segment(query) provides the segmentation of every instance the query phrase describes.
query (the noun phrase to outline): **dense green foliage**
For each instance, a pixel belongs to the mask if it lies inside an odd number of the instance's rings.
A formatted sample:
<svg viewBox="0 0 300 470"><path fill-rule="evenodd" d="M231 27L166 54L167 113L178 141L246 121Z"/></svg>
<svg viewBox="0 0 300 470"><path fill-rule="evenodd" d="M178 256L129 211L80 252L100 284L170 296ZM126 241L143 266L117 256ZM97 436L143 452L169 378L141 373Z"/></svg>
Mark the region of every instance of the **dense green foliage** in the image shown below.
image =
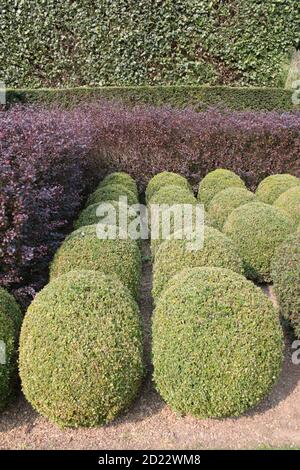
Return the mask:
<svg viewBox="0 0 300 470"><path fill-rule="evenodd" d="M236 187L245 188L245 184L238 175L231 171L226 169L217 169L207 174L199 184L198 196L198 200L204 205L206 209L208 208L210 203L216 194L221 191L229 187Z"/></svg>
<svg viewBox="0 0 300 470"><path fill-rule="evenodd" d="M251 279L262 283L271 281L270 265L276 249L294 228L290 218L281 211L270 205L259 202L253 202L241 206L234 210L229 216L224 226L223 230L225 234L231 237L238 249L239 253L243 260L246 276Z"/></svg>
<svg viewBox="0 0 300 470"><path fill-rule="evenodd" d="M223 226L231 212L236 208L244 204L251 202L255 199L255 195L251 192L246 189L241 188L237 187L231 187L221 191L217 193L211 201L208 207L208 212L211 225L220 230L222 230Z"/></svg>
<svg viewBox="0 0 300 470"><path fill-rule="evenodd" d="M99 239L92 225L90 230L83 230L83 227L77 231L78 235L68 237L58 250L55 255L50 268L50 275L51 279L74 270L89 270L100 271L106 274L115 274L124 285L128 287L135 298L138 296L141 272L141 260L140 251L136 242L130 239Z"/></svg>
<svg viewBox="0 0 300 470"><path fill-rule="evenodd" d="M138 197L138 191L136 183L134 179L128 174L124 172L115 172L108 175L102 180L98 186L98 188L102 188L105 187L109 185L116 185L114 184L125 186L131 191Z"/></svg>
<svg viewBox="0 0 300 470"><path fill-rule="evenodd" d="M276 207L286 212L296 224L300 223L300 185L293 187L289 189L278 197L273 204L275 208Z"/></svg>
<svg viewBox="0 0 300 470"><path fill-rule="evenodd" d="M207 0L196 0L189 2L182 0L161 0L132 2L128 0L65 1L43 0L36 2L4 0L2 4L0 27L0 58L2 69L2 79L10 86L38 87L167 84L203 84L282 85L284 80L283 65L288 61L291 48L299 45L298 10L298 0L269 0L262 2L254 0L235 0L223 2Z"/></svg>
<svg viewBox="0 0 300 470"><path fill-rule="evenodd" d="M38 412L61 426L93 426L111 421L130 405L138 392L143 375L142 336L138 307L127 290L116 278L92 271L74 271L52 281L37 295L28 310L22 328L20 342L20 372L23 391L28 400Z"/></svg>
<svg viewBox="0 0 300 470"><path fill-rule="evenodd" d="M275 175L271 175L265 178L258 186L256 192L257 198L262 202L269 204L273 204L278 197L283 193L289 189L295 186L300 186L300 179L295 176L288 174L277 174Z"/></svg>
<svg viewBox="0 0 300 470"><path fill-rule="evenodd" d="M127 196L127 205L133 205L138 203L137 195L125 186L120 184L110 184L104 187L100 187L93 192L89 197L86 204L86 207L93 204L98 203L105 202L111 200L119 201L120 196Z"/></svg>
<svg viewBox="0 0 300 470"><path fill-rule="evenodd" d="M215 86L173 86L129 87L122 87L76 88L54 89L27 89L7 90L6 100L9 105L15 103L36 103L46 105L57 105L69 108L77 105L82 102L89 102L100 99L120 101L129 106L140 104L146 104L159 106L168 104L180 108L188 106L192 106L199 110L203 110L209 107L219 105L235 110L291 110L294 106L292 100L292 90L281 88L263 88Z"/></svg>
<svg viewBox="0 0 300 470"><path fill-rule="evenodd" d="M284 241L277 249L274 256L271 267L272 278L274 285L274 290L283 316L290 321L298 338L300 338L300 231L297 231L284 240Z"/></svg>
<svg viewBox="0 0 300 470"><path fill-rule="evenodd" d="M277 312L270 301L261 290L242 276L227 269L217 268L195 268L186 270L173 277L160 299L154 313L153 324L153 351L154 379L158 390L171 408L182 413L188 413L200 418L238 416L264 398L278 378L281 368L283 356L283 336Z"/></svg>
<svg viewBox="0 0 300 470"><path fill-rule="evenodd" d="M17 371L17 359L18 337L19 331L21 324L22 318L20 309L13 297L7 292L4 289L0 288L0 367L0 413L6 405L13 394L16 383Z"/></svg>
<svg viewBox="0 0 300 470"><path fill-rule="evenodd" d="M181 240L180 239L166 240L162 243L156 253L153 274L153 288L152 292L154 300L157 301L170 279L177 273L186 268L190 268L208 266L212 267L227 268L238 273L243 274L243 266L242 261L237 252L236 248L231 240L219 231L213 228L205 226L203 247L195 250L190 249L190 241L185 239Z"/></svg>
<svg viewBox="0 0 300 470"><path fill-rule="evenodd" d="M175 185L168 185L164 186L153 194L149 203L149 207L150 209L152 204L155 205L159 204L160 205L165 204L171 206L175 204L189 204L193 205L197 204L197 201L193 194L189 189L185 188Z"/></svg>
<svg viewBox="0 0 300 470"><path fill-rule="evenodd" d="M80 227L100 223L103 221L108 220L107 218L108 216L110 220L110 210L115 209L115 216L116 217L112 216L112 222L115 221L116 225L119 225L119 216L122 214L127 220L128 225L137 215L137 211L134 210L134 208L124 204L119 201L112 200L108 200L104 203L108 205L109 210L104 209L103 203L99 202L88 206L80 212L78 219L74 223L74 228L77 229ZM101 211L97 214L97 210L100 204L101 206Z"/></svg>
<svg viewBox="0 0 300 470"><path fill-rule="evenodd" d="M191 188L186 178L179 174L172 172L164 171L157 174L151 178L147 185L145 192L147 202L150 202L151 197L158 191L167 186L177 186L183 189L187 189L187 190L191 191Z"/></svg>

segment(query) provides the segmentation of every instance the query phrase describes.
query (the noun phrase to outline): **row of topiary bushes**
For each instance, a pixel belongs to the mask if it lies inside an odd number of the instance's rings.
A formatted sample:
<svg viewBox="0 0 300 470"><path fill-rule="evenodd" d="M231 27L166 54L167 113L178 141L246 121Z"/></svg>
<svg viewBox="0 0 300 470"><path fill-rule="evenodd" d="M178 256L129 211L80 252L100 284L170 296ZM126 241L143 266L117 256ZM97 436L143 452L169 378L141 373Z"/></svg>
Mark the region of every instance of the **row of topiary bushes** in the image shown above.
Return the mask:
<svg viewBox="0 0 300 470"><path fill-rule="evenodd" d="M188 251L186 239L177 240L174 232L170 240L161 241L154 251L153 295L156 306L153 319L153 350L154 378L158 389L168 404L174 409L183 413L190 413L198 417L222 417L239 415L257 403L268 393L278 377L281 369L283 348L283 337L277 310L263 292L244 276L259 282L268 282L273 278L280 305L284 315L299 322L299 283L300 279L299 260L299 233L288 236L295 231L299 218L299 179L289 175L277 175L262 181L255 194L248 191L240 177L227 170L217 170L204 177L199 186L198 199L204 206L207 212L203 247L196 251ZM150 193L149 205L154 200L164 202L167 193L170 203L180 203L181 199L176 196L183 189L189 191L186 184L179 175L164 173L155 177L150 181L146 193ZM278 199L285 197L294 201L278 208ZM154 195L152 189L157 181L159 186ZM282 255L287 252L286 261Z"/></svg>
<svg viewBox="0 0 300 470"><path fill-rule="evenodd" d="M20 375L25 396L36 410L60 426L92 426L109 422L129 407L139 390L144 373L141 319L136 301L138 294L141 271L141 256L137 241L123 238L118 229L116 239L98 239L97 225L89 218L96 205L112 201L116 202L120 196L130 196L134 201L138 202L137 187L129 175L116 173L108 176L89 197L86 208L81 213L75 225L76 230L69 235L56 253L50 268L50 283L38 293L28 310L22 327L20 341Z"/></svg>

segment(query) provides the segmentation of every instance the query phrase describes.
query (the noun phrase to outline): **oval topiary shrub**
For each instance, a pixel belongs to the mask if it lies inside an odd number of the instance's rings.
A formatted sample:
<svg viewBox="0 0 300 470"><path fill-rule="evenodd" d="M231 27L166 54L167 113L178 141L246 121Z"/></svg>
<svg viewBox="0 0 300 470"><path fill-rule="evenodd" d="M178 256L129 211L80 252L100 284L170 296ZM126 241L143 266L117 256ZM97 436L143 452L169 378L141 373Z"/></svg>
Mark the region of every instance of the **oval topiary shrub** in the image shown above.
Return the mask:
<svg viewBox="0 0 300 470"><path fill-rule="evenodd" d="M159 392L173 410L200 418L219 418L240 415L263 399L277 380L280 372L283 358L283 336L277 312L270 301L259 288L242 276L227 269L217 268L195 268L186 270L173 277L162 295L154 313L152 330L153 346L154 381Z"/></svg>
<svg viewBox="0 0 300 470"><path fill-rule="evenodd" d="M155 192L148 204L149 208L153 204L165 204L169 205L180 204L190 204L194 205L197 204L197 200L191 192L186 189L176 186L172 185L168 185Z"/></svg>
<svg viewBox="0 0 300 470"><path fill-rule="evenodd" d="M198 200L208 209L210 203L216 194L221 191L227 188L232 187L236 187L245 188L245 184L239 176L233 172L229 170L225 169L216 169L205 176L202 180L199 185L198 196Z"/></svg>
<svg viewBox="0 0 300 470"><path fill-rule="evenodd" d="M92 225L90 230L82 229L78 229L77 234L69 236L60 247L56 253L50 267L50 276L51 280L70 271L77 270L87 270L100 271L106 274L114 274L118 276L122 283L127 286L136 299L138 295L141 275L141 259L139 247L135 241L130 239L122 239L118 238L114 240L108 239L99 239Z"/></svg>
<svg viewBox="0 0 300 470"><path fill-rule="evenodd" d="M17 378L17 360L18 338L22 320L22 315L19 307L12 295L11 295L2 288L0 288L0 412L4 409L10 399L14 395Z"/></svg>
<svg viewBox="0 0 300 470"><path fill-rule="evenodd" d="M24 393L27 399L38 412L61 426L93 426L109 422L129 407L138 392L143 374L142 343L142 334L138 309L129 292L116 277L93 271L74 271L52 281L37 295L28 310L22 327L20 341L20 374Z"/></svg>
<svg viewBox="0 0 300 470"><path fill-rule="evenodd" d="M98 203L114 200L119 201L120 196L127 196L127 204L130 205L138 204L138 198L133 192L123 185L111 184L95 190L89 197L86 204L86 207L93 204Z"/></svg>
<svg viewBox="0 0 300 470"><path fill-rule="evenodd" d="M271 268L272 279L274 284L274 290L283 316L290 321L295 331L296 336L300 339L300 230L288 236L285 240L277 249L273 258Z"/></svg>
<svg viewBox="0 0 300 470"><path fill-rule="evenodd" d="M273 204L278 197L283 193L292 187L300 185L300 179L292 175L288 174L277 174L266 177L258 186L256 191L256 195L259 201L269 204Z"/></svg>
<svg viewBox="0 0 300 470"><path fill-rule="evenodd" d="M119 225L119 217L121 213L125 216L128 224L137 217L137 213L132 206L127 205L114 200L106 200L108 201L97 203L90 205L81 211L78 218L74 223L74 229L80 228L80 227L99 223L103 220L103 216L106 217L108 213L105 208L101 209L100 205L103 204L111 206L115 211L116 216L115 220L117 225ZM99 211L97 216L97 211L98 207L100 212Z"/></svg>
<svg viewBox="0 0 300 470"><path fill-rule="evenodd" d="M174 275L186 268L209 266L214 267L227 268L243 275L243 265L236 248L231 240L223 234L214 228L205 226L204 231L204 242L203 247L193 251L188 249L190 240L180 240L176 239L164 241L160 246L156 254L153 270L153 285L152 294L155 302L157 302L168 282Z"/></svg>
<svg viewBox="0 0 300 470"><path fill-rule="evenodd" d="M254 202L239 207L230 214L224 226L224 233L231 237L236 245L243 260L246 277L261 283L271 281L270 268L270 264L276 248L288 235L294 228L289 218L276 208L270 205L258 202Z"/></svg>
<svg viewBox="0 0 300 470"><path fill-rule="evenodd" d="M300 186L296 186L289 189L278 197L273 204L273 206L279 209L284 211L296 224L300 223Z"/></svg>
<svg viewBox="0 0 300 470"><path fill-rule="evenodd" d="M211 225L220 230L222 230L225 222L228 217L233 210L242 205L251 202L255 201L255 195L251 192L246 189L237 187L231 187L221 191L216 194L212 200L209 205L208 212Z"/></svg>
<svg viewBox="0 0 300 470"><path fill-rule="evenodd" d="M102 180L98 186L98 188L102 188L112 184L115 185L115 184L125 186L137 196L138 196L138 191L136 183L134 179L128 174L124 172L115 172L108 175Z"/></svg>
<svg viewBox="0 0 300 470"><path fill-rule="evenodd" d="M149 182L145 192L147 204L153 195L158 191L166 186L177 186L183 189L185 189L191 192L191 187L189 183L186 178L176 173L164 171L155 175Z"/></svg>

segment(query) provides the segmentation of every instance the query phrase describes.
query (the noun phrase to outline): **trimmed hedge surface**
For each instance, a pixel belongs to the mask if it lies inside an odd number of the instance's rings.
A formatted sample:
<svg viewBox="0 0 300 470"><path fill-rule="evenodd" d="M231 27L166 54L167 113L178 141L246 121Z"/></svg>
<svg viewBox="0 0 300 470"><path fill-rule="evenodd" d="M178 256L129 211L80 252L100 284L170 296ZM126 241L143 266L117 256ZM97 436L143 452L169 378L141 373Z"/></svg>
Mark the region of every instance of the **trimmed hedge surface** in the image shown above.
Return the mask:
<svg viewBox="0 0 300 470"><path fill-rule="evenodd" d="M288 62L291 49L299 47L298 12L298 0L260 2L244 0L213 3L209 0L196 0L190 3L183 0L151 2L144 0L137 2L101 0L90 2L81 0L62 2L51 0L41 0L36 4L3 0L3 9L0 21L0 58L3 72L2 79L10 86L29 86L33 88L44 86L83 86L165 84L229 84L272 86L283 86L286 74L283 70L283 65Z"/></svg>
<svg viewBox="0 0 300 470"><path fill-rule="evenodd" d="M243 264L235 246L231 240L223 234L214 228L205 226L204 231L204 242L203 247L193 251L189 249L190 240L180 240L176 239L163 241L156 253L153 271L153 286L152 295L156 303L168 282L175 274L186 268L190 268L207 266L223 268L227 268L240 274L243 274Z"/></svg>
<svg viewBox="0 0 300 470"><path fill-rule="evenodd" d="M296 186L300 186L300 179L295 176L288 174L277 174L266 177L263 181L261 181L257 188L256 193L257 198L262 202L269 204L273 204L278 197L283 193L289 189Z"/></svg>
<svg viewBox="0 0 300 470"><path fill-rule="evenodd" d="M221 191L217 193L211 201L208 208L209 219L211 223L211 225L220 230L222 230L225 222L232 211L241 205L246 204L250 202L254 202L255 198L255 194L245 189L237 187L231 187Z"/></svg>
<svg viewBox="0 0 300 470"><path fill-rule="evenodd" d="M289 234L295 228L289 218L281 211L270 205L259 202L253 202L239 207L230 214L224 226L223 232L230 237L237 247L239 253L243 260L244 264L245 273L248 278L261 283L271 281L270 266L275 250L278 246Z"/></svg>
<svg viewBox="0 0 300 470"><path fill-rule="evenodd" d="M138 197L138 191L136 183L134 179L128 174L124 172L115 172L108 175L102 180L98 186L98 189L112 185L121 185L126 187L131 191Z"/></svg>
<svg viewBox="0 0 300 470"><path fill-rule="evenodd" d="M35 298L29 308L22 326L20 342L20 372L23 391L27 399L37 411L60 426L93 426L108 423L129 407L138 392L143 376L142 332L138 308L128 291L115 276L107 276L101 273L86 271L68 273L48 284Z"/></svg>
<svg viewBox="0 0 300 470"><path fill-rule="evenodd" d="M281 369L283 357L283 336L277 312L270 301L261 290L242 276L227 269L215 268L195 268L186 270L173 277L160 299L154 313L152 334L153 342L154 381L159 392L173 410L200 418L219 418L240 415L263 399L277 380Z"/></svg>
<svg viewBox="0 0 300 470"><path fill-rule="evenodd" d="M104 211L100 210L100 215L97 215L97 210L100 205L104 210L104 206L101 205L105 203L98 202L88 206L80 212L78 219L74 223L74 228L77 229L83 226L100 223L104 219L109 216L109 212ZM107 209L111 206L115 209L115 213L116 217L115 219L116 225L119 225L119 214L120 216L119 208L123 215L127 214L127 220L128 224L133 220L134 220L137 214L135 210L131 206L129 209L128 205L120 203L120 201L108 200L104 202L109 205ZM111 222L114 222L113 218Z"/></svg>
<svg viewBox="0 0 300 470"><path fill-rule="evenodd" d="M17 380L17 360L18 338L22 320L22 315L20 309L13 296L0 287L0 360L0 412L4 409L14 394ZM5 363L3 363L3 359L5 359Z"/></svg>
<svg viewBox="0 0 300 470"><path fill-rule="evenodd" d="M226 169L216 169L205 176L202 180L199 185L198 194L198 200L208 209L209 205L216 194L221 191L229 187L236 187L245 188L245 184L238 175L231 171Z"/></svg>
<svg viewBox="0 0 300 470"><path fill-rule="evenodd" d="M106 186L100 187L93 192L89 197L86 204L86 207L93 204L104 202L112 200L119 201L120 196L127 196L127 205L133 205L138 203L137 195L125 186L120 184L109 184Z"/></svg>
<svg viewBox="0 0 300 470"><path fill-rule="evenodd" d="M168 185L163 187L152 195L151 199L148 204L151 209L151 204L157 204L161 205L164 204L168 205L179 204L187 204L196 205L197 201L192 192L186 189L179 186L172 185Z"/></svg>
<svg viewBox="0 0 300 470"><path fill-rule="evenodd" d="M77 270L89 270L100 271L106 274L114 274L119 277L120 281L129 288L135 299L138 295L141 275L141 258L139 249L136 241L129 239L124 240L122 239L99 239L92 225L89 230L82 228L77 231L79 235L71 236L67 239L63 243L56 253L50 267L50 278L53 279L70 271Z"/></svg>
<svg viewBox="0 0 300 470"><path fill-rule="evenodd" d="M278 197L273 204L273 206L286 212L296 224L300 223L300 185L293 187L289 189Z"/></svg>
<svg viewBox="0 0 300 470"><path fill-rule="evenodd" d="M191 193L191 188L186 178L177 173L165 171L157 174L151 178L147 185L145 192L146 200L148 204L155 193L168 186L176 186L185 189L189 190Z"/></svg>
<svg viewBox="0 0 300 470"><path fill-rule="evenodd" d="M278 300L281 312L284 317L291 322L297 337L300 338L300 230L299 230L287 238L277 249L274 256L271 267L271 271L275 294Z"/></svg>

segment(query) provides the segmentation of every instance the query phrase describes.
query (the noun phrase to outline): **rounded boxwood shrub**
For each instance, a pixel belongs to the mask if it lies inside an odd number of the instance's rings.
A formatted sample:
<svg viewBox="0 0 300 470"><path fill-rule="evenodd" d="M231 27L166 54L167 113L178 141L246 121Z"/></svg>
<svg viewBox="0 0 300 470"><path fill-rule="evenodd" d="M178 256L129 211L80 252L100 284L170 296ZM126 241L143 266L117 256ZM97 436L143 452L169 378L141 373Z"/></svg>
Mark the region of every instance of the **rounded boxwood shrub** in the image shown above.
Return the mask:
<svg viewBox="0 0 300 470"><path fill-rule="evenodd" d="M300 221L300 186L296 186L289 189L283 193L277 198L273 204L273 206L287 213L297 225Z"/></svg>
<svg viewBox="0 0 300 470"><path fill-rule="evenodd" d="M89 226L90 230L82 229L78 229L77 234L69 236L60 247L56 253L50 267L50 278L53 279L70 271L77 270L89 270L100 271L106 274L114 274L118 276L122 283L127 286L135 298L138 296L141 273L141 257L139 248L136 242L130 239L122 239L118 238L114 240L108 239L99 239L95 230L95 226Z"/></svg>
<svg viewBox="0 0 300 470"><path fill-rule="evenodd" d="M157 388L163 398L175 411L201 418L219 418L240 415L263 399L277 380L280 372L283 358L283 336L277 312L270 301L259 288L242 276L227 269L206 267L200 268L186 269L172 279L163 293L154 312L152 333L153 347L154 380Z"/></svg>
<svg viewBox="0 0 300 470"><path fill-rule="evenodd" d="M132 206L127 205L114 200L108 200L103 202L97 203L90 205L81 211L78 218L74 223L74 228L76 229L82 227L80 226L85 226L100 223L103 217L97 214L97 210L100 205L103 204L111 205L114 210L115 208L116 218L116 225L119 225L119 220L120 210L123 214L127 214L127 222L128 224L137 217L137 213ZM100 214L104 213L101 210ZM104 214L104 218L105 216L108 214Z"/></svg>
<svg viewBox="0 0 300 470"><path fill-rule="evenodd" d="M212 200L209 205L208 212L211 223L211 225L220 230L222 230L225 222L228 217L233 210L242 205L251 202L255 201L255 195L251 192L246 189L237 187L231 187L221 191L216 194Z"/></svg>
<svg viewBox="0 0 300 470"><path fill-rule="evenodd" d="M201 267L206 266L227 268L243 275L243 266L242 261L232 241L222 233L211 227L204 226L204 242L203 247L196 250L190 250L189 245L190 241L185 239L183 240L178 239L166 240L162 243L156 253L153 271L153 287L152 292L155 303L156 302L170 279L176 274L186 268Z"/></svg>
<svg viewBox="0 0 300 470"><path fill-rule="evenodd" d="M236 187L245 188L245 184L239 176L233 172L229 170L225 169L216 169L205 176L202 180L199 185L198 196L198 200L208 209L210 203L216 194L221 191L229 187Z"/></svg>
<svg viewBox="0 0 300 470"><path fill-rule="evenodd" d="M298 338L300 338L300 230L288 236L285 240L277 249L273 258L271 268L272 279L274 284L274 290L282 313L285 318L290 321Z"/></svg>
<svg viewBox="0 0 300 470"><path fill-rule="evenodd" d="M300 179L292 175L288 174L277 174L266 177L258 186L256 191L256 195L259 201L269 204L273 204L278 197L283 193L292 187L300 185Z"/></svg>
<svg viewBox="0 0 300 470"><path fill-rule="evenodd" d="M20 341L20 374L24 393L27 399L38 412L61 426L93 426L109 422L129 407L138 392L143 375L142 338L141 326L138 309L129 292L116 277L93 271L74 271L50 282L35 298L28 310L22 327Z"/></svg>
<svg viewBox="0 0 300 470"><path fill-rule="evenodd" d="M289 218L281 211L270 205L258 202L254 202L239 207L230 214L224 226L224 233L231 237L236 245L243 260L246 277L261 283L271 281L270 268L270 264L275 251L277 247L288 235L294 228Z"/></svg>
<svg viewBox="0 0 300 470"><path fill-rule="evenodd" d="M18 337L22 319L21 311L13 296L2 288L0 288L0 411L2 411L5 407L14 393L17 379L17 359Z"/></svg>
<svg viewBox="0 0 300 470"><path fill-rule="evenodd" d="M128 174L124 172L115 172L108 175L102 180L98 186L98 188L106 187L106 186L114 184L125 186L137 196L138 196L138 191L136 183L134 179Z"/></svg>
<svg viewBox="0 0 300 470"><path fill-rule="evenodd" d="M138 203L138 199L136 195L130 190L125 186L118 184L111 184L95 190L89 197L86 204L86 207L93 204L98 203L114 200L119 201L120 196L127 196L127 205L133 205Z"/></svg>
<svg viewBox="0 0 300 470"><path fill-rule="evenodd" d="M186 178L176 173L164 171L155 175L149 182L146 189L145 193L146 197L146 201L149 202L152 196L158 191L166 186L177 186L183 189L185 189L191 192L191 188Z"/></svg>
<svg viewBox="0 0 300 470"><path fill-rule="evenodd" d="M194 205L197 204L197 201L193 194L189 191L187 189L172 185L168 185L155 192L148 204L149 208L153 204L166 204L171 206L175 204L190 204Z"/></svg>
<svg viewBox="0 0 300 470"><path fill-rule="evenodd" d="M168 238L165 238L164 234L162 230L162 219L160 218L159 222L158 237L156 234L156 237L151 237L150 246L151 244L151 253L154 258L162 242L166 240L170 240L174 238L174 231L176 234L176 229L178 228L174 226L174 217L170 217L170 233ZM211 225L211 221L209 216L207 212L204 211L204 224L209 226ZM196 214L194 211L193 214L191 225L192 229L196 228L195 227L196 219Z"/></svg>

